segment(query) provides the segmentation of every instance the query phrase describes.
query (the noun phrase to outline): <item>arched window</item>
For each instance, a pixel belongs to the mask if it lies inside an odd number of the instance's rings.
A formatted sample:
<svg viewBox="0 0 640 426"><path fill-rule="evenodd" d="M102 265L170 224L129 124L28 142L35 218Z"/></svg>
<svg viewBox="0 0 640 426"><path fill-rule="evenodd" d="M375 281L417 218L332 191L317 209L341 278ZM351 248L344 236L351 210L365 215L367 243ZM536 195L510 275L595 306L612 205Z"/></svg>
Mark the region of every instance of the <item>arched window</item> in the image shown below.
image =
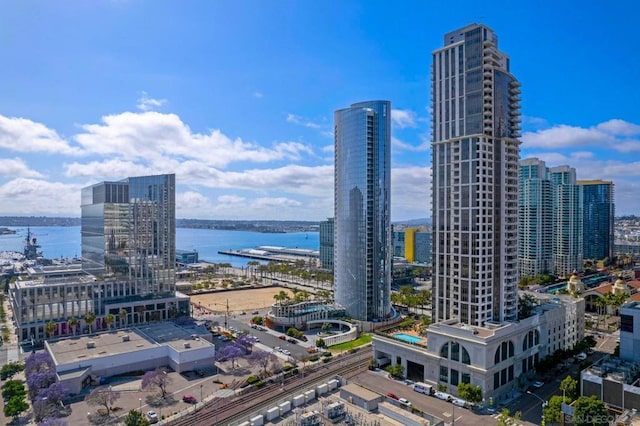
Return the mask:
<svg viewBox="0 0 640 426"><path fill-rule="evenodd" d="M451 341L443 345L440 351L440 357L463 363L464 364L470 365L471 363L469 354L465 347L457 342Z"/></svg>
<svg viewBox="0 0 640 426"><path fill-rule="evenodd" d="M440 353L440 357L449 359L449 343L446 343L446 344L442 346Z"/></svg>
<svg viewBox="0 0 640 426"><path fill-rule="evenodd" d="M465 364L470 365L470 357L468 352L463 346L461 347L462 351L462 363Z"/></svg>
<svg viewBox="0 0 640 426"><path fill-rule="evenodd" d="M534 330L530 330L524 338L522 348L523 346L523 351L529 349L535 345L539 345L540 335L539 330L535 329Z"/></svg>
<svg viewBox="0 0 640 426"><path fill-rule="evenodd" d="M514 348L514 344L510 340L508 341L502 342L500 346L496 350L494 358L495 365L514 356L515 351Z"/></svg>

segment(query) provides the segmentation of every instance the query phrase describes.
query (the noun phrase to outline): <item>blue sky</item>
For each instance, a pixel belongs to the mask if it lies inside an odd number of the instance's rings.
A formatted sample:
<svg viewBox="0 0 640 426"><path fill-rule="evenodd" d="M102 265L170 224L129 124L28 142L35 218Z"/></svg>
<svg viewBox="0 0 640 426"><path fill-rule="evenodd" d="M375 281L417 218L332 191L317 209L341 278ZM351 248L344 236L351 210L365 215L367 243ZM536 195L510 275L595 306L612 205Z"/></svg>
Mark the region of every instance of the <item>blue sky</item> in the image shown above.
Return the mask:
<svg viewBox="0 0 640 426"><path fill-rule="evenodd" d="M577 169L578 179L610 179L616 183L616 214L640 214L640 96L637 21L640 9L634 2L568 1L429 2L425 1L134 1L41 1L3 2L0 26L0 215L80 215L80 188L97 182L144 174L177 173L177 217L225 219L286 219L319 220L333 215L333 111L362 100L389 99L394 109L392 159L392 221L430 216L430 173L429 74L432 51L441 47L444 33L474 22L486 23L499 36L499 48L511 57L511 71L522 83L523 140L521 158L536 156L551 166L567 164Z"/></svg>

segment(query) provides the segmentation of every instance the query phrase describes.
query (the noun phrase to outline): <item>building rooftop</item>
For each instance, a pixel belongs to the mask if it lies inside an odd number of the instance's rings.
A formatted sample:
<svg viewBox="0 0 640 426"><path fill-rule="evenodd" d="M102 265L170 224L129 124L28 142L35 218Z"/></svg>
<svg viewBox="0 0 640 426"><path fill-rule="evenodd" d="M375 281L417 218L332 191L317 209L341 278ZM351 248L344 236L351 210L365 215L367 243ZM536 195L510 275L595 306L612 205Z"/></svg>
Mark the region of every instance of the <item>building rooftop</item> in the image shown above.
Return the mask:
<svg viewBox="0 0 640 426"><path fill-rule="evenodd" d="M91 359L127 353L168 344L177 351L187 351L193 348L212 346L210 342L202 338L198 328L183 328L171 322L162 322L148 325L141 328L132 328L97 334L89 336L83 336L47 342L51 354L57 364L69 364L77 361L79 366L84 362Z"/></svg>

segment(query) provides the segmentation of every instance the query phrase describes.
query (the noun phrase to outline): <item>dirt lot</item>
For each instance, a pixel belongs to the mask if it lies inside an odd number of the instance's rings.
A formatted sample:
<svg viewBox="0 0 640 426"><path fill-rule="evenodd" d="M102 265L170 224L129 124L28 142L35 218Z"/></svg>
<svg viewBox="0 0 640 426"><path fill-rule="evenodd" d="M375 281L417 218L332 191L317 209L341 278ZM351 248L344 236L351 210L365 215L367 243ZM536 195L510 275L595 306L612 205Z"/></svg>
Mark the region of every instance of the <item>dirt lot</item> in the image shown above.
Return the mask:
<svg viewBox="0 0 640 426"><path fill-rule="evenodd" d="M223 312L228 299L229 312L251 311L270 307L276 300L272 297L283 289L291 298L294 295L287 289L280 287L270 287L268 288L260 288L211 293L207 294L190 295L191 302L195 304L200 304L204 307L213 311Z"/></svg>

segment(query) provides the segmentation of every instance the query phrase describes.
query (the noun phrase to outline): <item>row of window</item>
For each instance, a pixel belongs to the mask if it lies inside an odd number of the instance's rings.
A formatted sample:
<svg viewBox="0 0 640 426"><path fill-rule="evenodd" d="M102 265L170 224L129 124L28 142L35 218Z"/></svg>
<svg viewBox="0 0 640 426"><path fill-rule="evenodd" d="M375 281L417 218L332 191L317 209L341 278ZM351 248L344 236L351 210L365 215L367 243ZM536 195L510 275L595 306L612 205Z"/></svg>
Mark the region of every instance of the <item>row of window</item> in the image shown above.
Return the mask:
<svg viewBox="0 0 640 426"><path fill-rule="evenodd" d="M440 366L440 372L439 381L447 383L453 386L457 386L461 383L470 383L470 373L461 373L455 369L450 369L445 366Z"/></svg>

